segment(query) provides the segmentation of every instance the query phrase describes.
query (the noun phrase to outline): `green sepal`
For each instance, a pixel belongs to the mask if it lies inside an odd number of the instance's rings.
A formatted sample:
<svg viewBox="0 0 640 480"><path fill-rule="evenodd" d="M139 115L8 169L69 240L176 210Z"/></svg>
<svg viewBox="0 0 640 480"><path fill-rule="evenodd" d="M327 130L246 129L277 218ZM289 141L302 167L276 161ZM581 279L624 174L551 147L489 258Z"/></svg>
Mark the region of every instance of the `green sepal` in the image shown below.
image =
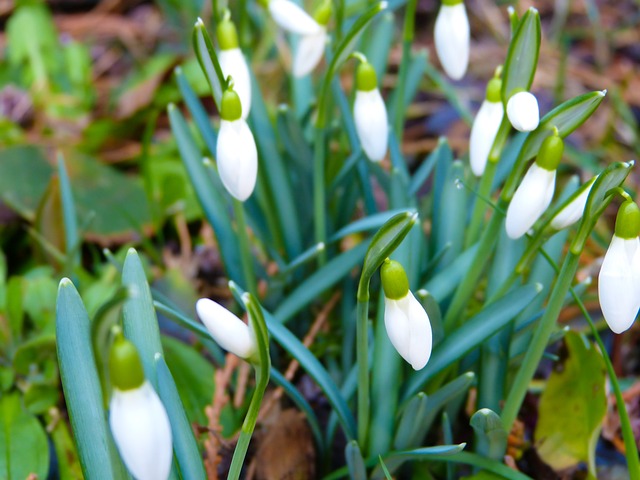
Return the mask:
<svg viewBox="0 0 640 480"><path fill-rule="evenodd" d="M386 297L392 300L398 300L406 297L409 291L409 282L405 271L402 265L399 262L386 258L383 263L380 270L382 286Z"/></svg>
<svg viewBox="0 0 640 480"><path fill-rule="evenodd" d="M332 4L331 0L325 0L314 12L313 17L319 25L325 26L328 24L331 17L332 11Z"/></svg>
<svg viewBox="0 0 640 480"><path fill-rule="evenodd" d="M377 76L374 68L369 62L363 61L358 65L356 75L356 89L360 91L370 91L376 89L378 84L377 80Z"/></svg>
<svg viewBox="0 0 640 480"><path fill-rule="evenodd" d="M535 8L529 8L520 21L510 44L503 70L502 99L505 105L510 97L518 91L529 91L535 73L538 60L541 40L541 29L539 13Z"/></svg>
<svg viewBox="0 0 640 480"><path fill-rule="evenodd" d="M555 134L546 138L541 145L540 150L536 159L536 164L545 170L552 171L556 170L562 158L564 147L564 143L562 139L559 135Z"/></svg>
<svg viewBox="0 0 640 480"><path fill-rule="evenodd" d="M234 23L228 18L224 18L218 25L216 29L217 38L221 50L228 50L235 49L239 47L238 36L236 28Z"/></svg>
<svg viewBox="0 0 640 480"><path fill-rule="evenodd" d="M581 253L588 238L599 217L613 199L619 192L620 187L624 182L635 162L617 162L608 166L597 178L594 183L589 195L578 231L571 244L570 251L577 256Z"/></svg>
<svg viewBox="0 0 640 480"><path fill-rule="evenodd" d="M110 378L112 386L120 390L130 390L138 388L143 384L145 379L142 364L135 346L129 341L124 338L121 332L118 333L111 347L109 358L109 362Z"/></svg>
<svg viewBox="0 0 640 480"><path fill-rule="evenodd" d="M240 119L242 115L242 109L240 99L238 95L232 88L228 88L224 93L221 100L220 111L220 115L223 120L230 121L234 121Z"/></svg>
<svg viewBox="0 0 640 480"><path fill-rule="evenodd" d="M632 239L638 237L640 234L640 210L637 205L633 200L629 199L624 202L619 208L616 219L615 228L615 235L623 239Z"/></svg>
<svg viewBox="0 0 640 480"><path fill-rule="evenodd" d="M490 102L496 103L501 101L501 96L502 80L499 78L492 78L488 83L486 91L486 100Z"/></svg>
<svg viewBox="0 0 640 480"><path fill-rule="evenodd" d="M416 223L418 218L417 212L404 212L396 215L387 221L374 236L368 249L363 262L363 267L358 288L358 301L368 301L369 295L369 287L370 279L383 262L398 246Z"/></svg>
<svg viewBox="0 0 640 480"><path fill-rule="evenodd" d="M454 6L463 3L463 0L442 0L442 6Z"/></svg>

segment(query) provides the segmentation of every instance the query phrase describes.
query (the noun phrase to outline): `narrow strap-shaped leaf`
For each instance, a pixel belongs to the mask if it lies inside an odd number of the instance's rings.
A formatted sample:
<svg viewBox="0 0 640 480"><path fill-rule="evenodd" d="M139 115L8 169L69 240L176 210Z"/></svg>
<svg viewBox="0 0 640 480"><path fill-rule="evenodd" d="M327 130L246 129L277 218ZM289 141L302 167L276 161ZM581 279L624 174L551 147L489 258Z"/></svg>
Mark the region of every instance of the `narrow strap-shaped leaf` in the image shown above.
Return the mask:
<svg viewBox="0 0 640 480"><path fill-rule="evenodd" d="M363 52L367 58L368 62L373 66L377 76L380 80L386 71L389 57L389 52L393 42L394 29L395 25L393 13L385 12L381 17L373 22L367 31L367 41L363 48Z"/></svg>
<svg viewBox="0 0 640 480"><path fill-rule="evenodd" d="M222 95L227 86L227 81L224 76L211 40L202 20L199 17L194 26L192 36L193 47L201 67L208 81L211 88L213 98L220 112Z"/></svg>
<svg viewBox="0 0 640 480"><path fill-rule="evenodd" d="M419 191L431 174L436 164L442 161L439 157L442 155L452 156L446 137L440 137L438 144L434 150L429 155L418 167L413 174L409 186L409 194L414 195Z"/></svg>
<svg viewBox="0 0 640 480"><path fill-rule="evenodd" d="M524 285L514 290L495 302L487 306L483 310L452 332L447 334L444 339L435 349L426 367L412 376L408 382L403 395L405 399L414 395L436 374L460 358L469 351L479 345L509 322L540 292L541 288L540 284Z"/></svg>
<svg viewBox="0 0 640 480"><path fill-rule="evenodd" d="M402 450L411 447L414 439L416 430L423 422L429 402L427 395L420 391L418 394L411 398L401 414L398 424L393 444L395 449Z"/></svg>
<svg viewBox="0 0 640 480"><path fill-rule="evenodd" d="M331 237L330 242L336 242L350 235L378 229L386 222L395 215L406 212L406 209L397 209L395 210L389 210L371 215L357 220L347 225L338 231Z"/></svg>
<svg viewBox="0 0 640 480"><path fill-rule="evenodd" d="M123 305L123 324L125 337L136 346L145 371L145 375L158 391L158 386L155 372L156 354L163 354L158 323L149 286L147 281L145 272L140 259L135 249L130 248L128 252L123 266L122 283L129 291L129 295Z"/></svg>
<svg viewBox="0 0 640 480"><path fill-rule="evenodd" d="M65 249L67 265L68 270L79 264L80 258L80 254L79 250L80 244L80 239L78 231L77 217L71 185L66 168L63 155L59 152L58 159L58 173L64 225L65 239Z"/></svg>
<svg viewBox="0 0 640 480"><path fill-rule="evenodd" d="M476 451L485 458L490 458L496 460L501 460L507 447L507 433L504 429L499 415L487 408L482 408L473 415L470 420L470 424L474 430L476 435Z"/></svg>
<svg viewBox="0 0 640 480"><path fill-rule="evenodd" d="M202 462L202 458L190 424L179 396L174 380L162 355L157 354L155 360L158 388L158 393L165 407L170 421L173 440L173 446L181 476L184 480L198 480L206 477Z"/></svg>
<svg viewBox="0 0 640 480"><path fill-rule="evenodd" d="M177 83L182 96L207 147L211 156L215 156L216 152L217 139L217 135L211 124L209 117L198 97L191 87L186 77L183 72L181 67L177 67L174 72Z"/></svg>
<svg viewBox="0 0 640 480"><path fill-rule="evenodd" d="M503 70L502 93L502 98L505 105L511 96L519 91L528 91L533 81L537 65L541 40L541 30L539 12L532 7L527 10L520 21L510 44Z"/></svg>
<svg viewBox="0 0 640 480"><path fill-rule="evenodd" d="M91 346L91 327L90 320L79 295L71 281L64 277L59 285L56 309L56 333L58 362L63 390L82 470L86 478L104 479L109 480L120 477L112 464L112 459L118 459L106 422L98 373L95 366Z"/></svg>
<svg viewBox="0 0 640 480"><path fill-rule="evenodd" d="M350 478L357 480L361 480L367 479L366 468L362 454L357 442L358 441L353 440L348 442L345 448L345 456Z"/></svg>

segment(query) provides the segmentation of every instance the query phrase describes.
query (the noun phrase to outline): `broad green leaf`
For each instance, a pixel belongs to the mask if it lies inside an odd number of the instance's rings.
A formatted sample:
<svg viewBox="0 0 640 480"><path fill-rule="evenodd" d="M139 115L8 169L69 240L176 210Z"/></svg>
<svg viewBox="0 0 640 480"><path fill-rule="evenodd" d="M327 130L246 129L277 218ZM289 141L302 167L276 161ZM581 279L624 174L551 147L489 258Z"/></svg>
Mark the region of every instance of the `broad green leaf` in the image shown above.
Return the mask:
<svg viewBox="0 0 640 480"><path fill-rule="evenodd" d="M49 409L56 407L59 400L59 389L58 385L53 386L30 384L24 394L24 404L26 409L31 413L37 415L43 414L49 411Z"/></svg>
<svg viewBox="0 0 640 480"><path fill-rule="evenodd" d="M410 399L401 414L398 424L393 445L395 449L401 450L412 447L416 431L422 423L426 414L426 409L428 408L429 402L427 395L420 391L417 395Z"/></svg>
<svg viewBox="0 0 640 480"><path fill-rule="evenodd" d="M528 91L533 81L537 65L541 39L541 30L539 12L532 7L527 10L520 21L510 44L503 70L502 99L505 106L511 96L519 91Z"/></svg>
<svg viewBox="0 0 640 480"><path fill-rule="evenodd" d="M595 477L595 447L607 408L605 385L606 378L604 361L600 352L583 335L569 331L565 337L563 360L551 373L541 396L538 411L539 415L535 431L536 448L542 459L556 470L564 469L583 461L588 463L590 472Z"/></svg>
<svg viewBox="0 0 640 480"><path fill-rule="evenodd" d="M538 284L531 284L514 289L502 298L487 306L476 315L465 322L462 326L447 334L442 342L435 347L431 357L425 368L418 372L414 373L407 383L404 395L405 399L417 393L427 381L440 371L458 360L469 351L479 345L498 331L508 323L539 294L542 287Z"/></svg>
<svg viewBox="0 0 640 480"><path fill-rule="evenodd" d="M49 466L49 450L47 442L47 437L43 428L36 417L26 411L21 404L20 397L17 393L9 395L3 395L0 399L0 478L8 480L24 480L34 475L38 478L47 478Z"/></svg>
<svg viewBox="0 0 640 480"><path fill-rule="evenodd" d="M349 441L345 448L345 457L349 473L351 479L363 479L367 478L365 463L360 449L356 440Z"/></svg>
<svg viewBox="0 0 640 480"><path fill-rule="evenodd" d="M56 340L54 334L45 334L33 338L20 344L20 346L16 349L13 361L13 365L16 373L23 375L28 375L33 368L37 365L41 368L45 360L55 358L55 350Z"/></svg>
<svg viewBox="0 0 640 480"><path fill-rule="evenodd" d="M58 294L56 324L57 349L61 380L71 424L82 469L86 478L95 478L109 480L122 478L117 468L112 465L112 459L118 459L107 425L98 373L95 367L91 345L91 328L90 321L81 299L71 281L65 278L60 283Z"/></svg>

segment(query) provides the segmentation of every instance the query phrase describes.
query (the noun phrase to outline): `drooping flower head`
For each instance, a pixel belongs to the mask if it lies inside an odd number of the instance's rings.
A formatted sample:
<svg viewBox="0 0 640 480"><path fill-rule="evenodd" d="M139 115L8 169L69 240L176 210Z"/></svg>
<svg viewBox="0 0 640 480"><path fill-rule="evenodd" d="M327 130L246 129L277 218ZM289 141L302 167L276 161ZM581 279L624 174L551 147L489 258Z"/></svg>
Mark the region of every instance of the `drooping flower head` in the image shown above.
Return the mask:
<svg viewBox="0 0 640 480"><path fill-rule="evenodd" d="M500 79L496 77L489 81L487 88L486 98L483 102L473 123L471 131L469 152L471 169L476 176L480 177L484 172L490 152L497 134L504 115L504 108L501 99L501 89L502 83Z"/></svg>
<svg viewBox="0 0 640 480"><path fill-rule="evenodd" d="M246 119L250 111L251 105L251 82L249 70L246 60L239 46L237 32L235 25L230 19L229 13L227 9L222 20L218 23L217 30L217 36L220 47L220 51L218 57L221 69L225 78L231 76L234 82L233 87L240 99L241 107L241 118Z"/></svg>
<svg viewBox="0 0 640 480"><path fill-rule="evenodd" d="M428 315L423 307L413 295L409 289L409 283L403 267L399 262L387 259L381 267L381 279L385 297L385 309L384 318L386 331L393 346L404 359L416 370L424 368L430 358L432 347L432 331Z"/></svg>
<svg viewBox="0 0 640 480"><path fill-rule="evenodd" d="M507 102L506 111L510 122L515 129L522 132L527 132L535 130L538 126L539 122L539 109L537 100L535 96L529 92L521 91L511 96Z"/></svg>
<svg viewBox="0 0 640 480"><path fill-rule="evenodd" d="M318 32L321 28L317 21L315 20L299 6L295 3L289 0L263 0L262 3L266 5L273 19L279 27L289 32L301 35L311 35Z"/></svg>
<svg viewBox="0 0 640 480"><path fill-rule="evenodd" d="M564 143L556 130L553 134L545 139L542 144L535 162L530 167L516 191L507 210L505 225L508 236L513 239L519 238L527 233L548 207L553 197L555 186L556 169L563 155Z"/></svg>
<svg viewBox="0 0 640 480"><path fill-rule="evenodd" d="M257 354L257 346L255 337L250 327L239 318L221 305L207 298L202 298L196 302L196 309L198 316L201 320L214 340L224 349L248 361L253 361Z"/></svg>
<svg viewBox="0 0 640 480"><path fill-rule="evenodd" d="M328 39L327 28L332 12L332 5L331 0L325 0L316 10L313 17L319 28L315 32L307 34L303 34L298 45L294 55L292 71L295 77L302 77L310 73L318 64L323 56L326 45Z"/></svg>
<svg viewBox="0 0 640 480"><path fill-rule="evenodd" d="M385 104L378 88L376 72L371 64L362 56L356 72L356 94L354 104L354 119L358 138L367 157L371 160L377 162L381 161L386 154L388 146L388 118Z"/></svg>
<svg viewBox="0 0 640 480"><path fill-rule="evenodd" d="M127 468L137 480L166 480L169 476L173 453L171 427L166 411L160 399L149 382L145 380L143 369L135 345L124 339L120 333L116 338L111 349L109 359L109 370L113 391L109 408L109 424L118 450Z"/></svg>
<svg viewBox="0 0 640 480"><path fill-rule="evenodd" d="M597 177L596 175L580 187L571 201L554 216L549 225L556 230L561 230L568 227L578 221L582 217L589 195Z"/></svg>
<svg viewBox="0 0 640 480"><path fill-rule="evenodd" d="M638 237L640 233L640 210L633 200L627 200L619 208L613 237L603 261L599 275L598 290L600 306L605 320L614 333L622 333L631 327L637 315L640 305L640 241Z"/></svg>
<svg viewBox="0 0 640 480"><path fill-rule="evenodd" d="M216 149L216 156L218 171L223 185L232 196L241 201L245 201L252 193L256 184L258 164L256 144L253 135L246 122L242 117L242 108L240 98L233 88L228 88L222 95L220 116L221 120Z"/></svg>
<svg viewBox="0 0 640 480"><path fill-rule="evenodd" d="M455 80L460 80L464 75L467 69L469 57L470 29L465 7L463 0L443 0L436 19L434 36L436 51L444 70L449 77Z"/></svg>

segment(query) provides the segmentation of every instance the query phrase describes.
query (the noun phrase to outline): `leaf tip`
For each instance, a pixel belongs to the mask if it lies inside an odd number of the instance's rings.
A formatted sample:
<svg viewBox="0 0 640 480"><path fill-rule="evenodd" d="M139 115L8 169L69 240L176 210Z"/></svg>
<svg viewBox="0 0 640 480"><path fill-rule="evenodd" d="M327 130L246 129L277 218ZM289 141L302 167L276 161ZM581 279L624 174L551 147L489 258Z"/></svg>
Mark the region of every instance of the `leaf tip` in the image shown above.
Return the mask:
<svg viewBox="0 0 640 480"><path fill-rule="evenodd" d="M130 247L127 252L127 257L132 256L137 256L137 252L135 248L131 247Z"/></svg>
<svg viewBox="0 0 640 480"><path fill-rule="evenodd" d="M316 248L318 252L322 252L325 251L326 247L326 246L325 242L319 242L316 247Z"/></svg>
<svg viewBox="0 0 640 480"><path fill-rule="evenodd" d="M624 164L626 168L632 168L635 164L635 160L630 160L629 162L625 162Z"/></svg>
<svg viewBox="0 0 640 480"><path fill-rule="evenodd" d="M194 28L199 29L203 29L204 27L204 23L200 16L199 16L195 22L194 27Z"/></svg>
<svg viewBox="0 0 640 480"><path fill-rule="evenodd" d="M59 283L59 288L73 286L73 282L67 277L65 277L61 279Z"/></svg>
<svg viewBox="0 0 640 480"><path fill-rule="evenodd" d="M608 91L607 89L604 89L598 92L599 93L601 97L603 97L607 95Z"/></svg>
<svg viewBox="0 0 640 480"><path fill-rule="evenodd" d="M543 287L542 283L537 282L536 281L535 286L536 293L540 293L542 291Z"/></svg>

